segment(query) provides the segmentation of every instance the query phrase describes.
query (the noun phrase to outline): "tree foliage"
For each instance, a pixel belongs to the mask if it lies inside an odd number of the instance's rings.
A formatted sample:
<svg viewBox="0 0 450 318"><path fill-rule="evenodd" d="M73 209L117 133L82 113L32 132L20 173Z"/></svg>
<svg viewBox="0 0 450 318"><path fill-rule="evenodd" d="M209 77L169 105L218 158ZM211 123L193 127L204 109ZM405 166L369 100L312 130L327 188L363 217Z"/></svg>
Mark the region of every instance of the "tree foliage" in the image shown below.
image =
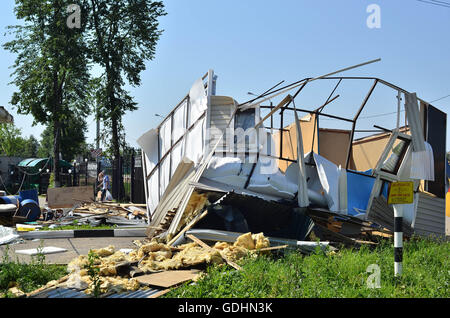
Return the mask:
<svg viewBox="0 0 450 318"><path fill-rule="evenodd" d="M38 157L39 150L40 148L40 144L38 140L32 135L27 139L26 138L25 149L25 153L27 157L34 158Z"/></svg>
<svg viewBox="0 0 450 318"><path fill-rule="evenodd" d="M13 66L14 70L12 83L18 88L11 98L11 104L16 107L19 114L31 114L34 118L34 124L39 123L46 125L53 125L54 152L53 157L58 158L60 150L61 123L77 116L83 117L87 115L89 107L89 72L87 50L83 36L84 24L82 29L70 29L67 25L67 8L72 0L16 0L15 13L17 18L23 21L22 25L11 26L7 27L15 39L4 44L4 48L17 55ZM59 181L58 160L54 160L55 179Z"/></svg>
<svg viewBox="0 0 450 318"><path fill-rule="evenodd" d="M88 147L85 141L86 140L85 133L87 129L86 121L83 118L75 117L65 121L61 125L61 147L62 159L63 159L69 162L73 160L78 155L84 155L85 157L88 151ZM49 124L41 135L41 146L39 150L39 157L47 157L52 155L53 151L53 124Z"/></svg>
<svg viewBox="0 0 450 318"><path fill-rule="evenodd" d="M97 81L99 88L96 95L99 112L99 117L103 120L111 135L111 145L114 156L118 157L120 153L120 147L124 139L122 121L122 116L128 111L137 110L137 105L133 98L124 88L127 83L134 87L141 84L140 73L146 69L146 62L154 58L156 46L162 31L158 29L159 25L158 18L165 15L163 1L139 0L88 0L90 14L89 23L91 31L88 36L89 47L92 61L101 66L104 71L101 77Z"/></svg>
<svg viewBox="0 0 450 318"><path fill-rule="evenodd" d="M7 156L12 156L21 155L25 149L26 140L22 138L20 129L9 123L2 123L0 126L0 142L1 154Z"/></svg>
<svg viewBox="0 0 450 318"><path fill-rule="evenodd" d="M16 0L15 15L23 24L7 27L14 38L2 46L16 55L12 76L12 82L17 88L11 99L11 103L19 114L33 115L35 124L39 123L48 126L43 136L42 152L47 153L52 149L52 157L59 158L60 152L68 160L82 143L80 130L86 130L85 122L78 119L88 116L90 105L97 103L97 116L102 119L107 129L104 135L110 137L109 145L115 158L120 157L120 148L126 146L122 118L126 112L136 110L137 105L130 93L125 89L125 85L137 86L141 84L141 73L147 68L146 63L154 58L156 46L162 32L159 28L158 18L165 15L163 1L141 0L78 0L81 10L81 27L70 28L67 24L69 15L68 8L74 2L71 0ZM104 69L102 75L95 79L91 79L90 68L94 64ZM59 180L58 160L54 160L55 180L58 186Z"/></svg>
<svg viewBox="0 0 450 318"><path fill-rule="evenodd" d="M28 138L24 138L22 135L22 131L13 124L11 123L0 123L0 155L7 156L12 156L28 158L36 157L38 155L39 147L39 143L33 135Z"/></svg>

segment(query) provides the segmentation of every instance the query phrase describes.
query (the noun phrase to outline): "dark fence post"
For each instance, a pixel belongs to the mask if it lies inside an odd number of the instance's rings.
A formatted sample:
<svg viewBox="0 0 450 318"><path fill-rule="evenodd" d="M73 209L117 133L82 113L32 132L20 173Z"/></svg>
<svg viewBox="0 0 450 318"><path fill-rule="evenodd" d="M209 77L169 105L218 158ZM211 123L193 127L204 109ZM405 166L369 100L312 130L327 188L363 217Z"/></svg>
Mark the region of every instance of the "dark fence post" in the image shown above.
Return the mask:
<svg viewBox="0 0 450 318"><path fill-rule="evenodd" d="M121 201L123 200L125 196L124 183L124 176L123 178L124 172L123 174L124 166L124 157L122 156L120 156L119 165L119 200Z"/></svg>
<svg viewBox="0 0 450 318"><path fill-rule="evenodd" d="M133 148L131 156L130 169L130 200L131 202L135 202L135 198L136 199L134 194L135 190L135 153Z"/></svg>
<svg viewBox="0 0 450 318"><path fill-rule="evenodd" d="M119 185L118 179L119 181L118 174L119 159L114 157L113 163L113 169L112 173L113 177L112 184L112 195L114 199L118 199Z"/></svg>
<svg viewBox="0 0 450 318"><path fill-rule="evenodd" d="M88 186L88 162L89 164L88 159L86 159L85 162L86 163L85 168L85 186Z"/></svg>
<svg viewBox="0 0 450 318"><path fill-rule="evenodd" d="M76 164L74 164L73 170L74 168L73 175L73 182L72 186L77 186L77 175L76 168Z"/></svg>

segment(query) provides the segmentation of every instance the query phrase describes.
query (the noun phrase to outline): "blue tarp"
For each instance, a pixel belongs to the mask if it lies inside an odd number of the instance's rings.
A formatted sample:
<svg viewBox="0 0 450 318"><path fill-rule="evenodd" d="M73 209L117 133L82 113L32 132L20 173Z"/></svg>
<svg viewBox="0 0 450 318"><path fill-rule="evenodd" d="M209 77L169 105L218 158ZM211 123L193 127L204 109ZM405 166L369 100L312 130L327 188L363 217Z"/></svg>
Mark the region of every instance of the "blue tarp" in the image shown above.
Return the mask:
<svg viewBox="0 0 450 318"><path fill-rule="evenodd" d="M376 178L371 176L372 170L367 170L369 171L355 173L350 170L347 170L347 199L348 209L347 211L349 215L354 216L358 215L360 213L366 213L367 206ZM382 190L382 195L387 198L388 194L388 183L384 183ZM355 210L355 208L359 210L359 212Z"/></svg>

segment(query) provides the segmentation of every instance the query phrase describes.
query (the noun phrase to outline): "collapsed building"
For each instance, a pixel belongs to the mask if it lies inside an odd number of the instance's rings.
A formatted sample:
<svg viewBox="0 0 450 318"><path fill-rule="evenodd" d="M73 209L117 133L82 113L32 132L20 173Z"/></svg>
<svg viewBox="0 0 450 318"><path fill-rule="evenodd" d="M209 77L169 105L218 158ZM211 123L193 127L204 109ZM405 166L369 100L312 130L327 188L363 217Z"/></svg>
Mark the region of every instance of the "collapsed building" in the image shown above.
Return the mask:
<svg viewBox="0 0 450 318"><path fill-rule="evenodd" d="M389 185L396 181L414 181L414 203L403 206L405 235L445 236L445 156L446 114L412 93L379 78L332 76L338 72L315 78L306 78L280 88L281 82L249 101L239 104L233 97L216 95L217 76L211 70L194 83L189 92L156 129L152 129L139 138L138 143L142 149L148 220L148 238L161 237L171 244L178 244L183 241L183 233L193 233L200 239L232 242L241 233L263 233L273 241L297 244L307 238L312 232L322 240L353 242L362 234L393 232L394 214L392 206L387 204ZM396 126L392 129L375 125L373 130L357 130L357 124L377 88L390 91L397 116ZM349 113L348 109L336 108L334 104L345 96L349 96L352 100L343 102L344 106L358 104L358 109L349 117L324 111L333 106L338 112ZM307 88L318 84L325 86L307 93L317 104L312 110L301 107L300 98ZM355 82L370 86L365 90L353 90L335 95L345 84ZM345 124L349 129L322 128L328 119ZM357 94L363 94L363 100L354 100ZM278 98L279 102L275 107L272 101ZM362 133L367 134L359 139L355 136ZM405 124L401 125L403 111Z"/></svg>

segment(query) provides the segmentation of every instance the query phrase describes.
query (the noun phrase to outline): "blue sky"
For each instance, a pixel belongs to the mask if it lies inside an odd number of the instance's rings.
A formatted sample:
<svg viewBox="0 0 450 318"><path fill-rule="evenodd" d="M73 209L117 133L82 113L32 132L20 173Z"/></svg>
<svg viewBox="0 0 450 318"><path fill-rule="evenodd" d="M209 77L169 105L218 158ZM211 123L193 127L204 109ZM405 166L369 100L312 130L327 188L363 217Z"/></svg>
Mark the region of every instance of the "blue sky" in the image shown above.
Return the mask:
<svg viewBox="0 0 450 318"><path fill-rule="evenodd" d="M322 75L341 68L381 57L380 62L341 74L379 77L418 95L429 102L450 94L450 8L428 4L415 0L276 0L165 0L167 15L159 21L164 32L158 44L155 59L147 63L147 70L142 73L142 86L130 89L140 109L123 117L127 140L131 145L136 146L136 141L143 133L159 124L161 118L155 117L156 113L166 115L184 97L195 80L212 68L218 76L217 95L233 96L240 103L252 98L246 92L261 93L283 79L288 83L307 77ZM39 125L32 127L32 117L18 115L9 103L14 87L9 85L11 69L15 57L0 48L0 86L1 90L0 101L15 117L15 123L26 137L33 133L39 140L43 127ZM327 108L328 113L353 116L372 83L368 82L337 92L343 96ZM392 112L396 110L395 94L379 89L378 95L361 116L368 116ZM301 97L297 105L310 109L319 107L318 101L324 101L333 87L331 82L326 90L313 90ZM5 30L6 26L17 23L13 14L14 0L2 0L2 9L0 13L0 29ZM371 29L367 27L366 21L369 14L365 11L370 4L378 4L381 9L381 29ZM378 123L391 129L395 123L395 115L377 117ZM88 142L95 142L95 121L89 116ZM447 114L450 109L450 97L433 104ZM361 120L358 128L365 129L372 128L373 120ZM323 122L333 128L349 128L333 121ZM447 150L450 150L450 137L447 132ZM2 44L6 41L2 31Z"/></svg>

